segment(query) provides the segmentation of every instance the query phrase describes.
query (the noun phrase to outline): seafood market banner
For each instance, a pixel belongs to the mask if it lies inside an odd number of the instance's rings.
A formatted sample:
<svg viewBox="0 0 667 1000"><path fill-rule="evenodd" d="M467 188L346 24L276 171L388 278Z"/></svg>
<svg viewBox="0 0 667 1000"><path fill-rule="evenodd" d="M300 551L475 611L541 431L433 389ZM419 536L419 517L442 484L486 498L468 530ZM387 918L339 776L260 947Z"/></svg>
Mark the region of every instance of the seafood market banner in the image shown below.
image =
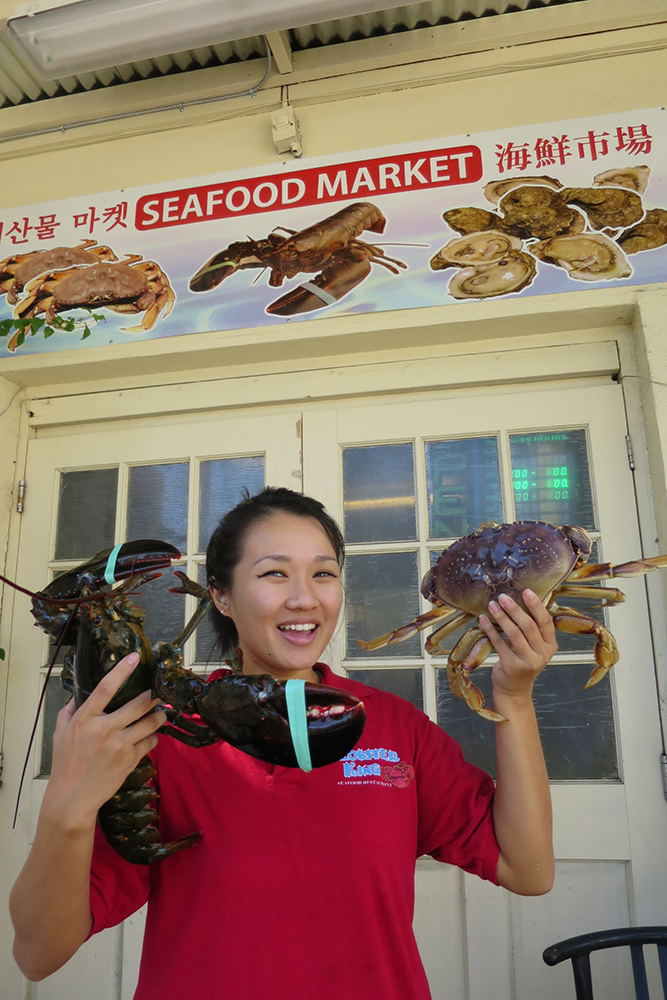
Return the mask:
<svg viewBox="0 0 667 1000"><path fill-rule="evenodd" d="M323 316L442 305L667 281L667 112L660 108L462 136L234 172L0 211L0 352L35 353L197 333L280 324Z"/></svg>

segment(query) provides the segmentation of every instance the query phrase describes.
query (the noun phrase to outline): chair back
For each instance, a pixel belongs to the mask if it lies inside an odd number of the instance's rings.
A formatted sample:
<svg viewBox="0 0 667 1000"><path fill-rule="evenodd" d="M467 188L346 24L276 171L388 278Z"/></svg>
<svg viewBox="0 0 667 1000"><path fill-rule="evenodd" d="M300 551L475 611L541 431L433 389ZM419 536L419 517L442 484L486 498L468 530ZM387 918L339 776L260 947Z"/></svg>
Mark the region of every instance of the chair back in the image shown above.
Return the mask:
<svg viewBox="0 0 667 1000"><path fill-rule="evenodd" d="M662 985L663 1000L667 1000L667 926L644 926L603 930L571 938L557 943L545 949L542 956L545 963L554 966L565 960L571 959L575 984L576 1000L594 1000L590 962L590 952L598 950L626 946L630 948L632 963L636 1000L650 1000L643 949L644 944L657 944Z"/></svg>

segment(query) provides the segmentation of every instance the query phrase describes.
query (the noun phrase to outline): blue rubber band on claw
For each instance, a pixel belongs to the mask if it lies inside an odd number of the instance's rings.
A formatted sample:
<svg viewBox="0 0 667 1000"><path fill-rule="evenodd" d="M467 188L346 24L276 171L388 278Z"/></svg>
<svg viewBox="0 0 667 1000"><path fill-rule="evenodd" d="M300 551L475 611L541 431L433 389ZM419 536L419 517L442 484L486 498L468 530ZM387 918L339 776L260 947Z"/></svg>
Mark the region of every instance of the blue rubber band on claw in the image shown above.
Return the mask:
<svg viewBox="0 0 667 1000"><path fill-rule="evenodd" d="M124 543L118 543L112 550L108 558L104 576L105 582L111 586L115 583L115 571L118 554Z"/></svg>
<svg viewBox="0 0 667 1000"><path fill-rule="evenodd" d="M305 772L310 772L312 768L308 738L305 692L305 681L301 680L291 679L286 682L285 689L288 717L291 736L299 768Z"/></svg>

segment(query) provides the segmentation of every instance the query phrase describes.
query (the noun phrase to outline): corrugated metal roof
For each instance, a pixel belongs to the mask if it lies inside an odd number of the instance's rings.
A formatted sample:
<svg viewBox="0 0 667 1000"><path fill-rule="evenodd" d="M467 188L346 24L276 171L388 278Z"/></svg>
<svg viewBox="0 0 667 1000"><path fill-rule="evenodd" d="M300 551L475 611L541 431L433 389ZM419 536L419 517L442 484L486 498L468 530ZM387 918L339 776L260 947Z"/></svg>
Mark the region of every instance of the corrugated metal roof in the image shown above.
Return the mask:
<svg viewBox="0 0 667 1000"><path fill-rule="evenodd" d="M196 49L52 81L41 80L13 45L6 31L0 34L0 108L157 77L181 73L265 57L264 38L258 36ZM588 0L430 0L374 13L324 22L291 30L288 34L293 51L363 39L439 25L570 3L580 3Z"/></svg>
<svg viewBox="0 0 667 1000"><path fill-rule="evenodd" d="M584 0L430 0L422 3L414 3L384 11L348 18L333 20L290 30L293 51L320 45L328 45L440 25L522 11L560 5Z"/></svg>

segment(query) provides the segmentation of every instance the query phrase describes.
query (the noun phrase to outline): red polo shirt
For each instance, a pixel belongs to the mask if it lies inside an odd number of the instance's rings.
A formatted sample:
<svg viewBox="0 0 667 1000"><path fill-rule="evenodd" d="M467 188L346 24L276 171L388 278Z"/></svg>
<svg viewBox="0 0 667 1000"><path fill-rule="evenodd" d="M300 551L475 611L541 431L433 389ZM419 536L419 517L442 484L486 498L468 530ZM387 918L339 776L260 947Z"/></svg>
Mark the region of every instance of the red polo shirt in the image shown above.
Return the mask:
<svg viewBox="0 0 667 1000"><path fill-rule="evenodd" d="M120 922L150 900L136 1000L360 1000L428 1000L430 994L412 931L415 859L424 853L495 882L498 853L492 822L493 781L464 760L457 744L407 701L333 674L327 666L318 665L325 684L347 689L366 702L367 724L357 748L340 762L308 772L261 763L224 743L196 750L163 736L153 756L158 769L162 841L169 841L200 829L204 833L198 845L148 867L123 862L97 830L91 877L93 933Z"/></svg>

